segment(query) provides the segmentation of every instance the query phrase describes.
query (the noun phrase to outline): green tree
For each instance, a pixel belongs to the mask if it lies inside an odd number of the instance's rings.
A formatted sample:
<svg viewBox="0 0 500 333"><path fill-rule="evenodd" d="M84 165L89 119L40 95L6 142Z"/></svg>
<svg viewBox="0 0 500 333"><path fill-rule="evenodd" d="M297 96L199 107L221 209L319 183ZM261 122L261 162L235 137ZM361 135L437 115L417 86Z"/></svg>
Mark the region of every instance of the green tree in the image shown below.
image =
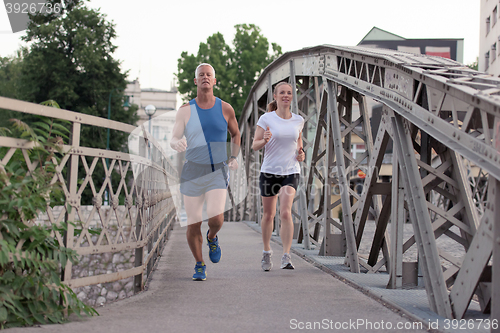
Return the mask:
<svg viewBox="0 0 500 333"><path fill-rule="evenodd" d="M472 69L477 71L478 69L478 58L476 58L476 61L472 63L467 65L467 67L471 68Z"/></svg>
<svg viewBox="0 0 500 333"><path fill-rule="evenodd" d="M38 100L30 98L26 92L23 83L30 80L23 78L23 71L24 59L29 53L29 47L23 47L18 50L14 56L8 57L0 57L0 96L34 102L38 102ZM46 24L55 19L61 15L70 11L83 0L47 0L46 5L50 4L53 9L56 4L59 14L54 11L49 14L29 15L33 25L41 25ZM7 127L11 126L10 118L19 118L27 122L34 117L16 113L8 110L1 110L0 115L0 127Z"/></svg>
<svg viewBox="0 0 500 333"><path fill-rule="evenodd" d="M15 56L7 57L0 57L0 96L12 98L19 98L19 93L22 89L21 84L21 70L23 53L27 51L26 49L21 49L17 51Z"/></svg>
<svg viewBox="0 0 500 333"><path fill-rule="evenodd" d="M47 100L55 100L61 108L104 118L108 118L108 104L110 100L111 119L128 124L135 124L138 120L136 104L128 109L123 106L127 72L122 72L119 61L113 58L116 47L113 43L116 33L114 24L106 20L106 16L97 10L87 8L82 1L67 0L64 13L57 17L36 16L30 23L23 40L31 43L28 52L23 56L20 83L22 87L18 99L36 103ZM81 146L106 149L107 129L93 126L81 126ZM110 150L126 151L127 133L110 130ZM100 162L92 174L98 192L104 180L104 167ZM82 204L90 204L93 196L88 186L83 194ZM120 176L116 173L112 173L114 184ZM82 166L80 173L85 174ZM31 122L23 117L24 122Z"/></svg>
<svg viewBox="0 0 500 333"><path fill-rule="evenodd" d="M275 43L269 44L267 38L262 35L260 28L253 24L239 24L234 26L236 30L232 48L226 43L222 34L218 32L209 37L206 43L200 43L197 56L183 51L178 61L178 71L176 75L179 83L178 90L183 96L184 103L196 96L196 87L193 82L195 69L202 62L210 63L216 71L217 84L214 88L214 94L232 105L238 118L241 113L249 92L255 82L266 66L282 54L281 47Z"/></svg>
<svg viewBox="0 0 500 333"><path fill-rule="evenodd" d="M116 47L113 43L116 33L114 24L107 21L105 15L96 10L85 7L82 3L78 2L62 16L53 19L46 23L37 24L35 19L29 26L24 40L32 43L28 54L24 58L22 68L22 100L38 103L47 100L56 100L62 108L96 116L107 118L109 95L113 92L111 102L111 119L133 125L137 120L137 107L123 108L123 91L126 87L126 72L121 71L119 61L113 58ZM107 130L93 128L82 128L82 144L88 147L106 148ZM110 143L110 150L121 150L127 138L126 133L112 132Z"/></svg>
<svg viewBox="0 0 500 333"><path fill-rule="evenodd" d="M272 42L272 53L269 53L269 44L267 40L261 33L260 29L256 26L252 24L235 25L236 31L233 43L234 45L233 60L235 75L235 83L234 87L238 91L232 96L231 103L241 112L251 89L253 85L265 67L274 60L281 55L281 47Z"/></svg>
<svg viewBox="0 0 500 333"><path fill-rule="evenodd" d="M22 90L21 83L21 73L23 52L24 54L27 50L25 49L19 49L15 56L7 57L0 57L0 96L17 99L20 99L20 91ZM14 112L7 110L0 110L0 127L7 127L11 124L8 120L15 117Z"/></svg>
<svg viewBox="0 0 500 333"><path fill-rule="evenodd" d="M179 92L185 95L184 101L188 101L196 96L196 87L193 82L195 70L198 65L203 62L210 63L216 70L217 84L214 88L214 93L226 101L230 102L224 97L230 87L231 69L229 64L231 63L231 49L225 42L223 35L221 33L217 33L207 38L207 43L200 43L199 47L198 56L190 55L186 52L181 52L181 57L178 61L178 72L177 77L179 81Z"/></svg>

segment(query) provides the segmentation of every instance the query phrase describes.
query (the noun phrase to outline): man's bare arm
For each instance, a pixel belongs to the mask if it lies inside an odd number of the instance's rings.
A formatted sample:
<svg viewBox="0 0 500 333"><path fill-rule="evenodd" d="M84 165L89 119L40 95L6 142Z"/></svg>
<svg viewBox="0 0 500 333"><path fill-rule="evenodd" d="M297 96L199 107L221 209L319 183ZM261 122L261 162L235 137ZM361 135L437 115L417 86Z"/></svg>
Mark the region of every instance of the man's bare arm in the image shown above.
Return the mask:
<svg viewBox="0 0 500 333"><path fill-rule="evenodd" d="M230 134L231 138L231 156L236 156L238 155L241 143L241 136L235 114L234 110L230 104L223 102L222 106L223 112L228 124L228 130ZM228 163L230 163L229 167L232 169L236 169L238 166L236 161L233 159Z"/></svg>
<svg viewBox="0 0 500 333"><path fill-rule="evenodd" d="M184 152L187 148L187 142L184 136L184 132L187 121L185 120L190 118L190 111L189 104L185 104L179 109L176 115L175 124L174 123L172 138L170 144L171 148L179 152Z"/></svg>

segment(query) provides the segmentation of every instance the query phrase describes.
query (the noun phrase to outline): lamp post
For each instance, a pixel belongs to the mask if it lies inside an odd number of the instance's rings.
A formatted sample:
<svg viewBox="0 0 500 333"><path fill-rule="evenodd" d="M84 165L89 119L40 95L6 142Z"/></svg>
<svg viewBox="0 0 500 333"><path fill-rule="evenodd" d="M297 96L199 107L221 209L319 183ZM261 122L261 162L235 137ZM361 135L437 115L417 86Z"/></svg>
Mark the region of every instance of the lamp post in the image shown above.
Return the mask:
<svg viewBox="0 0 500 333"><path fill-rule="evenodd" d="M156 107L153 105L150 104L145 107L145 112L149 117L149 135L153 136L152 135L151 130L151 118L154 114L156 111ZM149 158L151 158L151 152L149 149ZM148 139L148 147L151 147L149 141Z"/></svg>
<svg viewBox="0 0 500 333"><path fill-rule="evenodd" d="M151 117L155 114L156 110L156 107L153 105L150 104L145 107L145 112L149 117L149 132L151 136Z"/></svg>

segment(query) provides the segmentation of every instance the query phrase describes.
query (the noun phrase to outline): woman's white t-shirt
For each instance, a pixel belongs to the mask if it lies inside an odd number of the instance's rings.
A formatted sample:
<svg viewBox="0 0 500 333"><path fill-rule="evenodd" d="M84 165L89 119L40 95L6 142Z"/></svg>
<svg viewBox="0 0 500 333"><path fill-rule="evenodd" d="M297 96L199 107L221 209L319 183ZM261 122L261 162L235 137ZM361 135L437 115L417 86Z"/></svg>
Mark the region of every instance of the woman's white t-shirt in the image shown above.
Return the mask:
<svg viewBox="0 0 500 333"><path fill-rule="evenodd" d="M261 116L256 125L267 131L268 126L272 136L265 146L264 159L261 169L261 172L279 175L288 175L297 173L300 174L300 165L296 158L297 154L297 143L299 135L303 128L304 122L304 118L299 115L292 113L292 117L288 119L284 119L280 117L274 112L268 112Z"/></svg>

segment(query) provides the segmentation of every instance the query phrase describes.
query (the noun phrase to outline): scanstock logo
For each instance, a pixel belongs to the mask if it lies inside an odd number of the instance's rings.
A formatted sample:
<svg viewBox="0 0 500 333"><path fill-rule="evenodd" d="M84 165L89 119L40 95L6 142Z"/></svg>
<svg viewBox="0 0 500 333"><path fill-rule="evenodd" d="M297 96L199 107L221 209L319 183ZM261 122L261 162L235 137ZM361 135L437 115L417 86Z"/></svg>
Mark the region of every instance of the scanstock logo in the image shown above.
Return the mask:
<svg viewBox="0 0 500 333"><path fill-rule="evenodd" d="M5 9L10 22L10 25L13 33L19 32L27 29L28 24L30 20L30 14L33 15L43 14L47 15L54 14L57 16L61 14L62 6L60 3L52 3L55 1L33 0L4 0Z"/></svg>

